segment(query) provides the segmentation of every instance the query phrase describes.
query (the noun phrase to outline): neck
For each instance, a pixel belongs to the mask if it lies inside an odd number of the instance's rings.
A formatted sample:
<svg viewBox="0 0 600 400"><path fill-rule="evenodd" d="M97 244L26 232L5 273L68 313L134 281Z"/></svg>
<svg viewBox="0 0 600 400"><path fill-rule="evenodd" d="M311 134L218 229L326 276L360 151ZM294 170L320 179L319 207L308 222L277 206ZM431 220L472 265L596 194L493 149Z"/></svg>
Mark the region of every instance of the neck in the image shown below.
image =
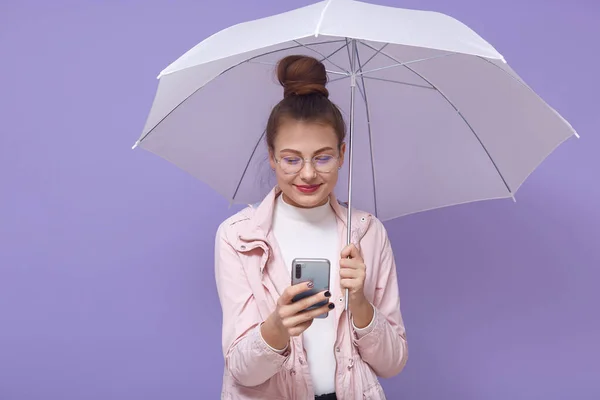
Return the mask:
<svg viewBox="0 0 600 400"><path fill-rule="evenodd" d="M328 219L328 216L335 216L334 212L327 201L320 206L310 207L296 207L295 205L288 203L283 195L276 200L276 219L279 220L284 219L313 224L318 224Z"/></svg>

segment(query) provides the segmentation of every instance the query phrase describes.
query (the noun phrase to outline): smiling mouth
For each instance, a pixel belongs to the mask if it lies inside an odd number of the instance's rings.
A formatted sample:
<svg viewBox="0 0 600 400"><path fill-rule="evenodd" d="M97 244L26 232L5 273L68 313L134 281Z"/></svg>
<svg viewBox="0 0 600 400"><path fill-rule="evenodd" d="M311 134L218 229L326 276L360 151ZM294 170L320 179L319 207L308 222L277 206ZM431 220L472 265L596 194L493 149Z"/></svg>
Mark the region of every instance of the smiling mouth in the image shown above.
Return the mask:
<svg viewBox="0 0 600 400"><path fill-rule="evenodd" d="M296 185L296 188L300 191L304 193L311 193L317 190L321 185L320 184L318 185Z"/></svg>

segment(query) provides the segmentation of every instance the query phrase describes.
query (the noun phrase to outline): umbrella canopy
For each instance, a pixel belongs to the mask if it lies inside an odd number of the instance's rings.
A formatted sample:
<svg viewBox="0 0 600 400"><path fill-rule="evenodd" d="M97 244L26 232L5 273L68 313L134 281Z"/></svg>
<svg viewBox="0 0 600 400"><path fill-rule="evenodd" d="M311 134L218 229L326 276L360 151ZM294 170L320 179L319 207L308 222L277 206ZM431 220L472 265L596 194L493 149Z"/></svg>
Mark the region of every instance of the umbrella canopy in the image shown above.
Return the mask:
<svg viewBox="0 0 600 400"><path fill-rule="evenodd" d="M135 145L157 154L198 178L234 203L253 203L262 199L275 183L269 164L264 136L267 119L272 108L281 100L283 93L274 73L277 61L291 53L314 56L324 63L328 72L330 99L339 106L351 125L353 206L373 213L384 220L435 208L487 199L512 198L530 173L562 142L577 132L519 77L492 46L461 22L440 13L392 8L349 0L329 0L281 14L233 26L213 35L189 50L160 73L157 93L142 134ZM348 200L347 164L341 172L336 194L342 200Z"/></svg>

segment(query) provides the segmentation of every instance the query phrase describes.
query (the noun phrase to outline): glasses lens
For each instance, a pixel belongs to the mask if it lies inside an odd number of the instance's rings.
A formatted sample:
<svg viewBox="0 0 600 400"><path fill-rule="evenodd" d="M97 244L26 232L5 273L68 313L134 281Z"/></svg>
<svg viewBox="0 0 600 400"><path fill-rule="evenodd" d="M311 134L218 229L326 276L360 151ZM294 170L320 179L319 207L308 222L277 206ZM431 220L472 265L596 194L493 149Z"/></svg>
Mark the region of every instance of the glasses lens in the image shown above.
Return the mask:
<svg viewBox="0 0 600 400"><path fill-rule="evenodd" d="M299 157L290 156L288 157L282 157L280 164L282 169L284 173L289 174L295 174L301 170L303 164L303 160Z"/></svg>
<svg viewBox="0 0 600 400"><path fill-rule="evenodd" d="M313 158L313 165L317 171L326 173L331 171L335 168L336 164L336 158L330 155L320 155Z"/></svg>

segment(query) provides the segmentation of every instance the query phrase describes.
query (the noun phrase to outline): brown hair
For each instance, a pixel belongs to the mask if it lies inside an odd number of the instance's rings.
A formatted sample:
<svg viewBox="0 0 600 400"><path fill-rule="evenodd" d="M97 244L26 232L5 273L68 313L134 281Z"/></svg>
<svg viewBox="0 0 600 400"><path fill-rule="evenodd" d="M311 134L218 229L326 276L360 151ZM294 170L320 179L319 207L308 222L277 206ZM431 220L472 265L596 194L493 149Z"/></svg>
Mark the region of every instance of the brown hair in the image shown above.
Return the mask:
<svg viewBox="0 0 600 400"><path fill-rule="evenodd" d="M321 123L331 126L334 130L338 140L338 147L342 145L345 138L346 128L343 117L338 107L328 99L329 93L325 86L327 82L327 75L325 65L313 57L301 55L291 55L280 60L277 66L277 77L284 90L284 98L273 108L268 120L266 131L266 141L270 150L274 150L274 142L279 128L286 119L301 121Z"/></svg>

